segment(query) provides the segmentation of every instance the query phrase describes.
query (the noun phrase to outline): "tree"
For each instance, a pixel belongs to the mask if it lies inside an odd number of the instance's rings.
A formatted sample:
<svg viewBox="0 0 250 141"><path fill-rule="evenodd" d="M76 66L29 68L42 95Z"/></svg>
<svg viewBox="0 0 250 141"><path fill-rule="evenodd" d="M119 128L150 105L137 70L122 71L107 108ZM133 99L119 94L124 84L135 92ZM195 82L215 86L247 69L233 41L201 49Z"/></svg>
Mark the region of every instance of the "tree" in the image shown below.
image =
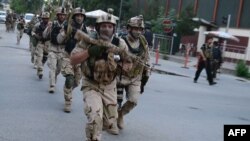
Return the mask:
<svg viewBox="0 0 250 141"><path fill-rule="evenodd" d="M195 15L193 12L193 7L194 6L190 5L186 7L181 13L179 17L178 19L177 17L176 23L177 27L176 25L175 31L177 34L182 36L189 35L193 35L196 33L192 30L197 27L198 27L197 23L193 22L192 19L192 18L196 16Z"/></svg>
<svg viewBox="0 0 250 141"><path fill-rule="evenodd" d="M32 13L36 13L41 10L43 3L43 1L41 0L11 0L10 6L12 10L13 10L17 13L25 13L29 12Z"/></svg>
<svg viewBox="0 0 250 141"><path fill-rule="evenodd" d="M164 18L165 20L165 15L164 8L165 7L161 6L158 11L158 14L156 19L151 20L152 26L152 31L155 33L162 34L164 33L163 28L163 23L162 25Z"/></svg>

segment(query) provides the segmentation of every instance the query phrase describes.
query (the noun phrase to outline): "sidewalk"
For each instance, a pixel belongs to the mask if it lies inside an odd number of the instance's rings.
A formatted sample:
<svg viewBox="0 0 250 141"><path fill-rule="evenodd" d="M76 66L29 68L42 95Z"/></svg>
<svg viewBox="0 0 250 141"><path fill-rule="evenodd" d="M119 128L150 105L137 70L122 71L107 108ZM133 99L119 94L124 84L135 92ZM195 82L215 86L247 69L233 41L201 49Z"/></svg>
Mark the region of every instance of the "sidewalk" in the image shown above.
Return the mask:
<svg viewBox="0 0 250 141"><path fill-rule="evenodd" d="M197 60L199 58L195 57L189 56L189 58L186 69L184 66L185 60L184 56L172 55L168 55L168 60L164 59L163 55L160 55L158 62L159 65L155 65L154 64L156 64L156 58L154 53L150 53L151 61L151 65L152 63L154 66L154 68L158 70L166 71L166 73L175 73L179 75L182 75L190 77L194 77L194 75L196 70ZM236 64L227 62L225 62L222 64L221 71L222 73L227 74L234 75Z"/></svg>
<svg viewBox="0 0 250 141"><path fill-rule="evenodd" d="M176 75L188 77L193 78L195 73L196 69L195 65L197 64L197 58L195 57L189 57L189 60L187 64L187 68L184 68L184 64L185 58L182 56L178 56L172 55L167 57L169 57L169 59L168 60L164 60L163 57L160 57L158 61L158 64L160 65L154 65L154 70L158 72L159 73L163 73L172 75ZM10 32L9 33L5 32L5 28L3 24L0 24L0 47L9 47L18 49L29 50L29 38L27 34L24 34L22 39L21 40L20 45L16 45L16 33ZM234 70L234 64L224 63L222 67L230 70ZM152 53L150 54L151 60L151 64L155 64L156 63L156 59L154 53ZM206 72L204 71L203 71L202 74Z"/></svg>

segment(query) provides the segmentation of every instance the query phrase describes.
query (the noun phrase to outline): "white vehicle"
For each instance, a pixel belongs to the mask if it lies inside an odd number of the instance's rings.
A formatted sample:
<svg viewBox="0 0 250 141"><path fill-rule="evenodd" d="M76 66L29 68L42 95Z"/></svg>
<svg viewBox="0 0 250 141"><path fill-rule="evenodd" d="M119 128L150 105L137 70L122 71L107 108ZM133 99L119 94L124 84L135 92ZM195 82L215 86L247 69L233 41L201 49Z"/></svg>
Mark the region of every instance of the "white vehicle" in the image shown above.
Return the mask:
<svg viewBox="0 0 250 141"><path fill-rule="evenodd" d="M5 11L0 11L0 23L4 23L6 20L6 15L7 15Z"/></svg>
<svg viewBox="0 0 250 141"><path fill-rule="evenodd" d="M30 22L34 15L35 14L30 13L26 13L24 16L25 23L26 23Z"/></svg>

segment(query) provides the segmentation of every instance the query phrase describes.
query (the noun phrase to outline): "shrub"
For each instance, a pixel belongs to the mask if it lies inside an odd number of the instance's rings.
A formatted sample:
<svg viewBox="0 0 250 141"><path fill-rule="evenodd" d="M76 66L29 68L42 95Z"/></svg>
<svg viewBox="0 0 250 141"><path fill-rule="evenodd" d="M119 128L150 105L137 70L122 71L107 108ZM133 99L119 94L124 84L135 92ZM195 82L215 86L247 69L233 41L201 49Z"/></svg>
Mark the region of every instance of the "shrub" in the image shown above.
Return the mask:
<svg viewBox="0 0 250 141"><path fill-rule="evenodd" d="M250 76L249 69L246 63L242 60L238 61L238 62L236 66L236 75L240 77L242 77L249 78Z"/></svg>

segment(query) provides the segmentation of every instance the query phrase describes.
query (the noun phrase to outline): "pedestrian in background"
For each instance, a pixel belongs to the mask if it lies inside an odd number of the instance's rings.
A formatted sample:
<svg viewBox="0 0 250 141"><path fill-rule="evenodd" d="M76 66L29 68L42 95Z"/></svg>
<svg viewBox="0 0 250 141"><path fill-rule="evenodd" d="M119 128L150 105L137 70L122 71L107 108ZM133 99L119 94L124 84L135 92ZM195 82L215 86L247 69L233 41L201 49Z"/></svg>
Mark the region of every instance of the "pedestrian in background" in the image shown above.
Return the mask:
<svg viewBox="0 0 250 141"><path fill-rule="evenodd" d="M213 52L212 65L212 74L213 78L217 78L216 77L217 72L221 65L222 61L222 54L221 49L217 41L214 41L213 43L212 54Z"/></svg>
<svg viewBox="0 0 250 141"><path fill-rule="evenodd" d="M198 62L198 66L197 70L195 74L194 83L197 83L198 77L199 79L200 74L204 68L205 68L207 76L207 79L209 83L209 85L213 85L217 83L213 81L213 78L211 72L211 61L213 56L212 52L213 40L214 39L210 38L207 41L207 43L203 44L199 53L200 53L200 56Z"/></svg>

